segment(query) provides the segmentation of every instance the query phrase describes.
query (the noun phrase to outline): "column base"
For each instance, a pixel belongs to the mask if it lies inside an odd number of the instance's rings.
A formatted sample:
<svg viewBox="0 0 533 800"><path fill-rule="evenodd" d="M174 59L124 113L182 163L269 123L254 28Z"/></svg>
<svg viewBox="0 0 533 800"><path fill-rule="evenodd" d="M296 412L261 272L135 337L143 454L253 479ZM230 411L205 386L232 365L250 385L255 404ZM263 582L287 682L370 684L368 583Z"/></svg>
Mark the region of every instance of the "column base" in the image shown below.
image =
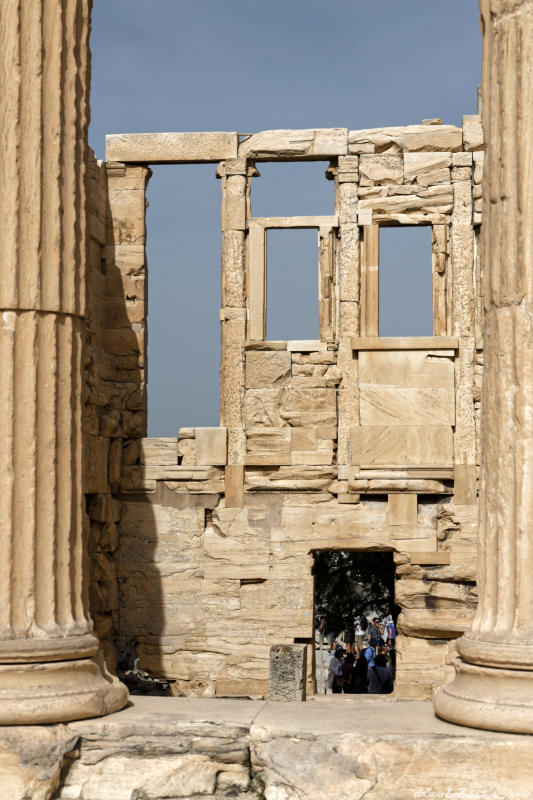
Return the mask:
<svg viewBox="0 0 533 800"><path fill-rule="evenodd" d="M97 654L93 658L68 661L56 661L48 663L0 664L0 725L33 725L45 723L67 722L79 719L102 716L120 710L128 702L128 691L120 681L109 673L101 656Z"/></svg>
<svg viewBox="0 0 533 800"><path fill-rule="evenodd" d="M533 671L526 671L494 668L470 664L459 658L452 661L456 671L455 679L438 690L432 700L436 714L447 721L466 726L504 732L533 734Z"/></svg>

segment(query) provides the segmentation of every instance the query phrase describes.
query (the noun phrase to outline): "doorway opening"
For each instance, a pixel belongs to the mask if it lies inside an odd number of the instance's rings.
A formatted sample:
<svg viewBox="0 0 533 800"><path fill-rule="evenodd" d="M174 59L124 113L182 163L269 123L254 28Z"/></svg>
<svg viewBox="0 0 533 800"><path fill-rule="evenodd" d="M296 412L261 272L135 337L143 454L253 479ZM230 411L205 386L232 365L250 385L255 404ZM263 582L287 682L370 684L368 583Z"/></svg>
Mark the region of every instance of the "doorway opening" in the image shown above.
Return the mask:
<svg viewBox="0 0 533 800"><path fill-rule="evenodd" d="M393 688L396 668L396 624L399 611L394 598L395 570L392 551L327 550L314 552L314 613L315 647L314 671L317 694L390 694Z"/></svg>

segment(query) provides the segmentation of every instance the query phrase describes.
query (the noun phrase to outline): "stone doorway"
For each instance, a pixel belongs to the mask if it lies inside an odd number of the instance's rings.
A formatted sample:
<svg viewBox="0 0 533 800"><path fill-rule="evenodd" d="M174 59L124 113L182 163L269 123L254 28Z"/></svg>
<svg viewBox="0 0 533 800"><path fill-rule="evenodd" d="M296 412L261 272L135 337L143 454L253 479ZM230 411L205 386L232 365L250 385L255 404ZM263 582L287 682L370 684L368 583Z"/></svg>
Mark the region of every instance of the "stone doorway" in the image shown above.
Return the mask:
<svg viewBox="0 0 533 800"><path fill-rule="evenodd" d="M356 635L355 620L362 614L366 615L369 627L375 617L385 623L391 619L396 626L399 609L395 602L395 567L392 551L328 550L314 552L313 576L314 580L314 624L315 637L313 665L313 682L318 695L331 694L331 689L327 685L328 665L333 653L332 640L343 645L345 656L353 651L355 660L360 649L369 643L369 631L365 632L363 640ZM386 651L393 678L395 673L395 647L382 648L378 646L375 652Z"/></svg>

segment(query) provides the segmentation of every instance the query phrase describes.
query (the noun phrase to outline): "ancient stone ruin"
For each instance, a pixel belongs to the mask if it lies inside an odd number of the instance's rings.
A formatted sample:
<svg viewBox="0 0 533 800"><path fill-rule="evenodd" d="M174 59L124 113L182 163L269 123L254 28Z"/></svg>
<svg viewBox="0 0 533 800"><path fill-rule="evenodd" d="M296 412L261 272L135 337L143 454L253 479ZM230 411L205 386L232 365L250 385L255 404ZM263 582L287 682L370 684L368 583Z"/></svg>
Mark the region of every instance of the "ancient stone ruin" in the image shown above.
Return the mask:
<svg viewBox="0 0 533 800"><path fill-rule="evenodd" d="M533 724L531 461L532 453L531 197L533 0L483 0L483 137L480 115L467 115L459 128L434 119L406 127L264 131L243 137L235 132L127 134L108 137L106 162L99 162L87 149L90 1L42 0L32 4L8 0L0 6L2 68L0 90L0 230L1 475L0 795L17 800L163 800L198 797L288 800L349 795L366 799L442 796L492 798L531 797L528 772L533 746ZM146 437L146 189L152 163L211 163L222 188L221 403L219 428L180 428L172 439ZM392 551L396 567L395 598L400 608L396 683L392 698L341 705L315 698L313 558L321 550ZM430 226L434 335L387 339L379 335L379 227ZM318 231L319 339L266 341L267 231L307 227ZM328 216L255 217L252 199L263 161L323 161L336 199ZM174 697L133 697L133 706L116 670L163 684ZM289 691L293 702L266 702Z"/></svg>
<svg viewBox="0 0 533 800"><path fill-rule="evenodd" d="M91 163L91 244L88 325L90 337L86 418L88 510L91 518L96 626L114 663L110 640L135 642L139 668L170 681L175 694L264 697L268 690L270 645L308 642L308 694L314 692L313 552L327 549L392 550L397 564L396 601L401 607L396 696L425 697L446 679L449 644L470 625L476 601L477 481L482 360L479 239L483 142L479 116L467 116L462 129L432 120L408 127L354 131L348 129L267 131L243 138L234 133L109 135L106 164ZM181 428L175 438L146 439L146 320L145 191L152 163L215 162L222 189L221 410L219 428ZM427 254L433 278L433 337L379 338L379 227L423 224L432 230L432 251ZM315 341L266 341L266 234L273 228L314 228L318 232L319 339ZM262 161L326 161L326 177L335 183L335 203L328 217L254 217L253 199ZM104 297L106 317L97 318Z"/></svg>

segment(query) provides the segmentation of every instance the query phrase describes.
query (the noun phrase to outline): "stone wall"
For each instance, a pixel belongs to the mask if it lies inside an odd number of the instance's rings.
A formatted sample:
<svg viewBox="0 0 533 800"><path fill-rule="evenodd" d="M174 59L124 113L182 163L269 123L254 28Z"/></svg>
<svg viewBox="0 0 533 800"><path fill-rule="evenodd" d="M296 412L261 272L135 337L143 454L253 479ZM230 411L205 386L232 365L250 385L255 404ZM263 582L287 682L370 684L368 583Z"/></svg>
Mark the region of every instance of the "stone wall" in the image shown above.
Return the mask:
<svg viewBox="0 0 533 800"><path fill-rule="evenodd" d="M351 132L270 131L247 138L217 167L223 190L222 412L220 428L181 428L175 438L146 439L145 373L147 308L145 298L145 189L150 169L139 161L137 135L129 164L127 135L119 140L125 163L107 162L107 246L93 234L88 361L87 449L91 468L87 470L93 575L92 602L98 630L103 639L128 641L138 657L138 667L169 681L177 694L264 696L268 689L269 648L273 643L308 643L308 691L313 691L313 552L324 549L393 550L397 567L396 600L400 607L396 696L423 698L446 679L449 645L470 623L476 602L475 582L479 406L482 365L480 278L477 237L481 214L480 186L483 157L479 117L464 117L463 129L430 120L424 125ZM265 231L272 227L316 227L319 233L320 341L265 341ZM433 243L427 266L433 271L433 337L381 340L378 335L379 226L430 224ZM256 160L330 158L327 177L335 181L336 202L331 217L252 218L250 196L258 173ZM95 232L102 217L106 177L103 165L93 166ZM150 160L151 135L143 135L142 159ZM178 155L167 154L166 160L186 160L181 142ZM191 159L197 161L202 134L197 137Z"/></svg>

